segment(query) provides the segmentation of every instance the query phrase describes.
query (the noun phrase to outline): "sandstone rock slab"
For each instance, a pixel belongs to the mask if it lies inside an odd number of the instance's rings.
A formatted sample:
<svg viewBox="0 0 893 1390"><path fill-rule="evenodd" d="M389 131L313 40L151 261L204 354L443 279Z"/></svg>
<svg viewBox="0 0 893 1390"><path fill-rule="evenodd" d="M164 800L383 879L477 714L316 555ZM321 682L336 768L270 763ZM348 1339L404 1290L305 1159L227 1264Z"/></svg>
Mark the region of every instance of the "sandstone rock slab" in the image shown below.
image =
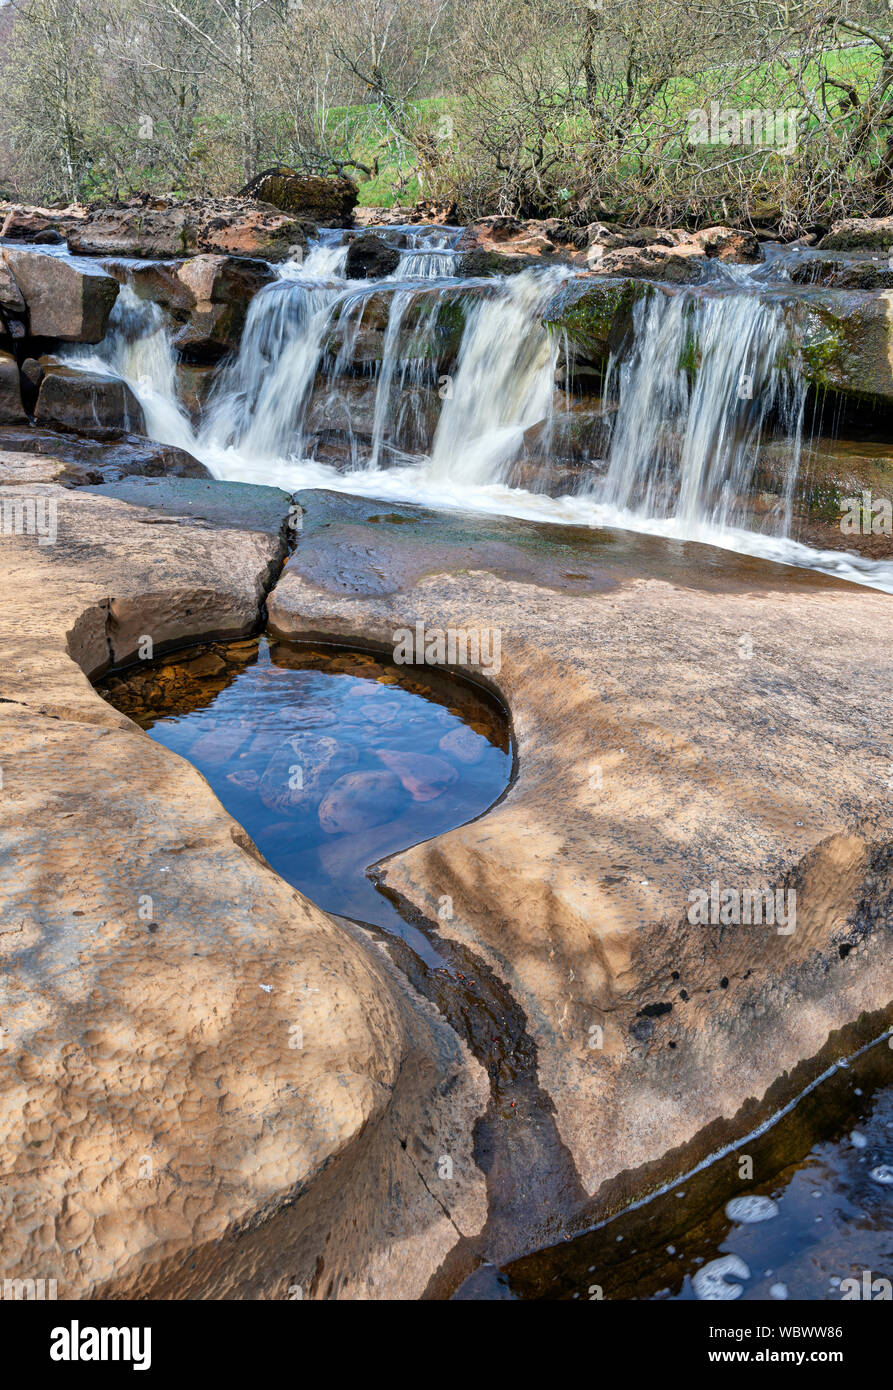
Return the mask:
<svg viewBox="0 0 893 1390"><path fill-rule="evenodd" d="M72 257L34 250L6 247L0 252L27 306L30 335L34 337L54 338L70 342L97 343L104 337L109 317L118 294L118 283L95 264Z"/></svg>
<svg viewBox="0 0 893 1390"><path fill-rule="evenodd" d="M60 1297L201 1297L348 1298L417 1297L451 1248L485 1221L483 1181L472 1155L474 1122L487 1100L487 1080L452 1032L360 930L327 917L275 875L195 770L150 739L97 695L85 675L135 657L146 634L158 649L213 635L241 636L252 630L283 553L284 498L277 530L226 529L128 504L110 496L31 483L27 493L57 507L57 543L43 547L28 533L0 537L0 718L4 783L0 806L0 993L0 1163L4 1172L0 1258L7 1279L53 1273ZM435 1167L442 1153L454 1155L456 1181L439 1186Z"/></svg>
<svg viewBox="0 0 893 1390"><path fill-rule="evenodd" d="M876 760L853 753L882 745L893 710L893 614L888 596L816 575L691 546L667 548L653 538L438 515L317 494L299 494L306 512L301 540L269 602L274 633L388 646L404 627L500 633L501 664L460 668L501 693L512 714L518 758L516 779L497 807L478 820L388 860L381 870L389 891L500 977L523 1012L538 1053L538 1076L588 1199L581 1205L554 1197L567 1222L597 1220L741 1135L806 1085L855 1040L881 1034L893 1007L892 880L889 867L893 817ZM690 902L715 882L733 891L794 890L796 930L787 935L766 921L734 926L689 921Z"/></svg>

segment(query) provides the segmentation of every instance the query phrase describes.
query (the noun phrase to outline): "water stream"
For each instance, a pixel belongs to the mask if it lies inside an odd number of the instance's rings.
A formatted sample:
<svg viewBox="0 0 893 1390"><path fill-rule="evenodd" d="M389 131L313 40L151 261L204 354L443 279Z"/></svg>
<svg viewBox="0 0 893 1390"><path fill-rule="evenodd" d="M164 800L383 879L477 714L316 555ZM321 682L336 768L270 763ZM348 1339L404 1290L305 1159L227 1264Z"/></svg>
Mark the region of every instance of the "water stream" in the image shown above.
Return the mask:
<svg viewBox="0 0 893 1390"><path fill-rule="evenodd" d="M297 488L322 487L376 497L588 527L616 527L714 546L824 572L893 593L893 562L804 545L791 537L791 503L800 465L805 393L783 295L766 287L767 267L727 269L707 287L654 293L636 303L630 340L610 364L592 434L592 453L571 486L562 487L532 464L518 487L515 470L531 427L548 432L556 407L565 402L559 362L561 343L541 322L544 306L572 271L551 266L481 281L453 276L459 228L383 228L380 234L400 247L401 261L393 275L376 281L345 280L346 234L326 232L301 263L288 262L251 303L239 353L220 366L201 421L194 425L177 394L176 355L161 310L124 288L107 339L98 349L73 349L74 364L122 376L142 402L150 435L194 454L219 478ZM766 447L784 451L785 482L769 513L756 520L747 503Z"/></svg>

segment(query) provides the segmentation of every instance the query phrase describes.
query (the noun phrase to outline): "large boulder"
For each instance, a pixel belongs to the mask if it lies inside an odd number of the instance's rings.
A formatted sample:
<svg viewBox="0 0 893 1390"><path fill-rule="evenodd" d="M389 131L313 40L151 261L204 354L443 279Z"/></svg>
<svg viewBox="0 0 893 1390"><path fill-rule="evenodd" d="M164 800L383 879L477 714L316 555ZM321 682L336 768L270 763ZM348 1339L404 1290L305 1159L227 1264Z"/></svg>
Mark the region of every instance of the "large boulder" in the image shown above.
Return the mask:
<svg viewBox="0 0 893 1390"><path fill-rule="evenodd" d="M0 253L26 305L31 336L83 343L98 343L105 335L109 316L119 291L118 283L95 264L68 256L15 247L4 247Z"/></svg>
<svg viewBox="0 0 893 1390"><path fill-rule="evenodd" d="M262 260L218 255L204 254L186 261L177 269L176 278L192 301L188 316L175 337L175 347L190 357L217 357L238 347L250 302L261 288L276 277L268 263ZM174 310L175 319L181 316Z"/></svg>
<svg viewBox="0 0 893 1390"><path fill-rule="evenodd" d="M637 298L653 291L631 279L606 280L580 277L568 281L547 304L543 314L543 320L551 332L558 336L575 372L602 368L611 353L619 348L630 328L632 306Z"/></svg>
<svg viewBox="0 0 893 1390"><path fill-rule="evenodd" d="M145 433L145 421L142 408L129 386L123 380L49 361L44 364L45 372L40 388L35 411L35 421L41 427L84 434L97 439L106 439L132 433Z"/></svg>
<svg viewBox="0 0 893 1390"><path fill-rule="evenodd" d="M0 424L22 423L26 418L22 400L19 370L16 361L11 354L0 351Z"/></svg>
<svg viewBox="0 0 893 1390"><path fill-rule="evenodd" d="M353 223L353 211L358 199L357 185L347 178L332 178L313 175L300 175L290 167L276 166L260 173L240 190L239 197L256 199L292 214L298 218L329 227L350 227Z"/></svg>
<svg viewBox="0 0 893 1390"><path fill-rule="evenodd" d="M245 198L215 198L176 202L171 199L140 200L134 203L91 211L90 216L68 232L68 244L73 251L87 255L173 258L202 253L255 256L276 262L294 256L296 248L306 249L306 233L300 221L265 203Z"/></svg>
<svg viewBox="0 0 893 1390"><path fill-rule="evenodd" d="M128 285L139 297L159 304L166 309L190 311L195 302L195 298L188 286L178 278L178 271L184 262L177 260L146 260L134 261L128 258L108 257L101 260L101 266L122 285Z"/></svg>
<svg viewBox="0 0 893 1390"><path fill-rule="evenodd" d="M115 258L104 259L102 265L119 283L128 285L139 297L161 305L177 328L174 347L190 361L212 362L238 347L250 302L261 288L275 279L275 273L267 261L255 258L203 253L182 261L147 261L135 263Z"/></svg>
<svg viewBox="0 0 893 1390"><path fill-rule="evenodd" d="M26 305L22 294L5 259L0 256L0 309L16 315L23 315L26 311Z"/></svg>

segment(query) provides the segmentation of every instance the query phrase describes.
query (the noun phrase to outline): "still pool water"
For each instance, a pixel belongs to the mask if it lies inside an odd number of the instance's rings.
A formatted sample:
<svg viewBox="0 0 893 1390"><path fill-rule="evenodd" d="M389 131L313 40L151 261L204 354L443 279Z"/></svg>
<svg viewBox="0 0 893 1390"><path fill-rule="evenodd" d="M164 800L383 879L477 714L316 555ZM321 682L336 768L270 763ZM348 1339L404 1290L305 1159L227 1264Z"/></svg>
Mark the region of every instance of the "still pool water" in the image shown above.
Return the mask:
<svg viewBox="0 0 893 1390"><path fill-rule="evenodd" d="M367 653L276 643L263 638L190 650L107 678L98 689L158 741L190 761L202 772L227 810L245 828L274 869L324 909L399 934L430 964L443 963L423 933L408 925L366 871L385 857L478 817L500 797L511 777L512 755L506 713L486 693L427 667L399 666Z"/></svg>
<svg viewBox="0 0 893 1390"><path fill-rule="evenodd" d="M893 1037L885 1037L827 1077L776 1122L659 1195L576 1238L490 1271L491 1290L481 1289L477 1296L525 1299L591 1300L596 1299L856 1301L888 1301L893 1292Z"/></svg>

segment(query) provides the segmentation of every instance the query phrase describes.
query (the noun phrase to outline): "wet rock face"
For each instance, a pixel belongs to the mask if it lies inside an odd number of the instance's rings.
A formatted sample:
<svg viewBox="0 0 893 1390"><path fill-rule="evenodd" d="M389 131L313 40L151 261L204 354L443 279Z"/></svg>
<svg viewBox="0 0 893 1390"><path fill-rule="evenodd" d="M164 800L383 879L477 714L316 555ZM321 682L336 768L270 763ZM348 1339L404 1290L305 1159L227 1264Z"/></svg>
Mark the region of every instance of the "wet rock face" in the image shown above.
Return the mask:
<svg viewBox="0 0 893 1390"><path fill-rule="evenodd" d="M297 246L306 249L306 234L300 221L269 205L245 198L216 198L178 202L164 199L146 200L120 207L91 210L88 216L66 230L70 249L84 255L171 258L204 253L257 257L272 261L287 259Z"/></svg>
<svg viewBox="0 0 893 1390"><path fill-rule="evenodd" d="M481 248L465 252L456 259L456 271L458 275L473 278L497 275L513 275L542 263L542 257L534 254L509 254L493 249L489 250Z"/></svg>
<svg viewBox="0 0 893 1390"><path fill-rule="evenodd" d="M348 279L377 279L391 274L400 263L400 252L377 235L367 234L353 240L348 248L345 270Z"/></svg>
<svg viewBox="0 0 893 1390"><path fill-rule="evenodd" d="M594 277L572 280L559 291L546 307L543 316L544 322L560 339L572 377L600 372L612 351L617 351L630 331L632 310L635 300L648 290L631 278L605 280Z"/></svg>
<svg viewBox="0 0 893 1390"><path fill-rule="evenodd" d="M0 254L25 306L30 336L82 343L97 343L104 337L109 317L119 291L117 282L99 267L91 263L37 251L6 247Z"/></svg>
<svg viewBox="0 0 893 1390"><path fill-rule="evenodd" d="M893 363L891 359L891 322L893 318L893 290L864 293L821 290L805 299L798 309L804 375L813 386L856 398L872 398L885 404L893 403Z"/></svg>
<svg viewBox="0 0 893 1390"><path fill-rule="evenodd" d="M174 339L174 346L188 359L215 358L238 348L250 303L256 293L276 277L267 262L256 259L203 255L185 262L177 271L177 278L193 301L186 320ZM178 319L181 315L175 308L173 316Z"/></svg>
<svg viewBox="0 0 893 1390"><path fill-rule="evenodd" d="M358 199L358 187L349 179L297 174L295 170L285 166L276 166L257 175L240 192L239 197L255 199L283 210L298 218L326 227L352 227L354 208Z"/></svg>
<svg viewBox="0 0 893 1390"><path fill-rule="evenodd" d="M113 483L125 477L209 478L209 472L199 461L183 450L130 435L102 441L30 426L17 429L9 425L0 431L0 452L8 459L16 459L16 472L26 481L54 481L73 486Z"/></svg>
<svg viewBox="0 0 893 1390"><path fill-rule="evenodd" d="M35 410L35 421L39 426L53 430L71 431L101 439L108 439L131 433L145 433L145 420L142 408L129 386L122 380L86 372L51 362L45 365Z"/></svg>
<svg viewBox="0 0 893 1390"><path fill-rule="evenodd" d="M791 278L794 283L809 286L821 286L829 288L862 290L893 289L893 269L873 261L851 258L842 255L835 258L810 258L791 267Z"/></svg>
<svg viewBox="0 0 893 1390"><path fill-rule="evenodd" d="M110 258L103 261L103 267L121 284L128 284L140 298L159 304L178 328L174 337L174 346L187 362L215 362L227 353L238 349L249 305L259 290L275 279L275 273L267 261L257 258L205 253L179 262L161 261L134 264L124 259Z"/></svg>

